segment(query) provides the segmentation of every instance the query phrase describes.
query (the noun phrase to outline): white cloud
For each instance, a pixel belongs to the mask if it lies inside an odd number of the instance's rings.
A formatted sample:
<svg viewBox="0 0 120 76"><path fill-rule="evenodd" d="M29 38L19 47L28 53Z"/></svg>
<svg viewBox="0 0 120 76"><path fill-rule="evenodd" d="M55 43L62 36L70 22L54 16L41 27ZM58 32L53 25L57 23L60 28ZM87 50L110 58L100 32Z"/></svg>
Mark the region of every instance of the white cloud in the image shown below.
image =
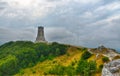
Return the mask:
<svg viewBox="0 0 120 76"><path fill-rule="evenodd" d="M10 7L14 8L25 9L23 8L28 8L32 7L35 3L37 1L33 0L6 0L4 1L8 3Z"/></svg>
<svg viewBox="0 0 120 76"><path fill-rule="evenodd" d="M107 18L100 20L98 20L98 21L88 25L91 26L95 26L93 27L98 26L117 26L119 25L114 25L114 21L117 20L119 20L120 22L120 14L115 14L117 15L113 15Z"/></svg>
<svg viewBox="0 0 120 76"><path fill-rule="evenodd" d="M86 11L88 12L84 12L81 16L80 14L80 17L88 19L95 18L95 14L94 16L93 13L89 11Z"/></svg>
<svg viewBox="0 0 120 76"><path fill-rule="evenodd" d="M12 17L10 18L15 17L19 17L17 16L24 17L25 16L29 18L27 19L33 18L31 19L36 19L40 17L41 17L41 18L54 11L54 9L55 9L60 6L67 4L68 4L69 0L63 1L65 0L58 1L54 1L40 0L5 0L4 2L10 6L6 8L6 11L3 11L3 9L1 14L0 12L0 15L5 16ZM14 11L11 11L12 10Z"/></svg>
<svg viewBox="0 0 120 76"><path fill-rule="evenodd" d="M94 11L97 12L102 12L100 13L108 11L113 11L119 9L120 9L120 2L115 2L105 5L101 6Z"/></svg>
<svg viewBox="0 0 120 76"><path fill-rule="evenodd" d="M92 4L100 2L102 0L75 0L73 1L78 2L82 4L82 3L85 4L94 3Z"/></svg>

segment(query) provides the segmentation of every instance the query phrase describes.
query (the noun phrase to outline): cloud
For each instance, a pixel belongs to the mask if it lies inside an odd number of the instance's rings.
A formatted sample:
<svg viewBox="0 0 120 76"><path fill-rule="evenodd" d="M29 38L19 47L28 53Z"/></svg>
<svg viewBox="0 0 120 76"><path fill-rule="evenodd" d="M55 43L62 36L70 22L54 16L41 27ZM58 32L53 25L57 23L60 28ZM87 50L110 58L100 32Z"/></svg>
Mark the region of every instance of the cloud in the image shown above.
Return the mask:
<svg viewBox="0 0 120 76"><path fill-rule="evenodd" d="M0 2L0 4L6 4L10 7L7 7L6 11L4 12L2 16L5 15L3 16L9 17L13 17L11 18L15 17L18 18L18 16L23 18L26 17L29 19L36 19L41 17L42 18L53 11L54 11L54 10L57 6L61 6L66 4L67 2L67 0L66 1L60 0L62 1L51 1L43 0L45 1L37 0L24 0L26 1L22 0L6 0L2 2Z"/></svg>
<svg viewBox="0 0 120 76"><path fill-rule="evenodd" d="M99 13L97 12L101 12L101 14L107 13L110 12L114 12L116 10L120 10L120 4L119 6L120 2L120 1L116 1L118 2L115 2L101 6L97 8L94 12Z"/></svg>
<svg viewBox="0 0 120 76"><path fill-rule="evenodd" d="M66 43L70 44L79 45L90 47L96 47L100 44L103 44L109 47L115 48L119 48L120 46L120 33L119 35L120 29L119 31L120 25L119 27L120 21L120 1L118 0L69 0L20 0L2 0L2 2L0 2L0 29L0 41L7 42L5 41L18 40L30 40L34 41L36 37L37 30L37 26L41 25L45 27L45 34L46 40L51 41L57 41L62 43Z"/></svg>
<svg viewBox="0 0 120 76"><path fill-rule="evenodd" d="M14 29L4 28L0 28L0 38L1 42L13 41L20 40L34 40L35 36L34 34L36 33L32 30L34 29L19 29L21 30L16 29L18 30Z"/></svg>
<svg viewBox="0 0 120 76"><path fill-rule="evenodd" d="M92 4L100 2L100 0L75 0L73 1L78 2L82 4L85 4L94 3Z"/></svg>
<svg viewBox="0 0 120 76"><path fill-rule="evenodd" d="M59 27L60 28L54 27L49 27L51 28L46 28L46 38L48 38L50 42L51 41L62 41L60 42L64 43L69 40L70 41L71 40L72 42L75 34L69 30L65 28Z"/></svg>

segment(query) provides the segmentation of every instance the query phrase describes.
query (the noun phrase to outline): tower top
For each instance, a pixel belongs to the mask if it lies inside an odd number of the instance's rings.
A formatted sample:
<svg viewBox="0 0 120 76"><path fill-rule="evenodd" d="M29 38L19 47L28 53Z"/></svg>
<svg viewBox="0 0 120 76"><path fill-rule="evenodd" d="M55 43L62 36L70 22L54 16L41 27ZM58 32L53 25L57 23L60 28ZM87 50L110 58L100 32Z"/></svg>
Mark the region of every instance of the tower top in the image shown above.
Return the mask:
<svg viewBox="0 0 120 76"><path fill-rule="evenodd" d="M45 27L41 26L38 26L38 29L43 29Z"/></svg>

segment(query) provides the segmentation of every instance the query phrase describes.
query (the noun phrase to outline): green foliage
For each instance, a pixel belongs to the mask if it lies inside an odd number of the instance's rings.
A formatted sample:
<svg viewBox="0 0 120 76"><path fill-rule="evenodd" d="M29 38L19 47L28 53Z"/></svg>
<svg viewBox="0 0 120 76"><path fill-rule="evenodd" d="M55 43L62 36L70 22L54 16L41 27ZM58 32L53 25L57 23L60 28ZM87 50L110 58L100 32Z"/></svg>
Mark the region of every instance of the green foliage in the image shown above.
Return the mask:
<svg viewBox="0 0 120 76"><path fill-rule="evenodd" d="M100 66L99 64L98 72L101 72L103 68L103 64L101 64Z"/></svg>
<svg viewBox="0 0 120 76"><path fill-rule="evenodd" d="M86 75L83 75L87 73L87 70L89 70L88 63L86 60L80 60L77 67L76 72L76 73L81 75L84 76Z"/></svg>
<svg viewBox="0 0 120 76"><path fill-rule="evenodd" d="M32 70L33 75L35 73L37 72L34 70Z"/></svg>
<svg viewBox="0 0 120 76"><path fill-rule="evenodd" d="M108 62L109 60L109 58L107 57L103 57L102 60L104 62Z"/></svg>
<svg viewBox="0 0 120 76"><path fill-rule="evenodd" d="M99 67L101 70L103 68L103 64L102 63Z"/></svg>
<svg viewBox="0 0 120 76"><path fill-rule="evenodd" d="M90 52L86 51L82 54L82 59L87 59L91 57L92 55Z"/></svg>
<svg viewBox="0 0 120 76"><path fill-rule="evenodd" d="M90 72L89 70L90 74L90 75L94 76L91 74L94 74L96 72L97 68L97 66L95 65L97 65L95 61L90 61L88 62L90 69L89 68Z"/></svg>
<svg viewBox="0 0 120 76"><path fill-rule="evenodd" d="M59 65L55 65L52 69L48 71L49 72L44 74L48 75L50 74L51 75L66 75L71 76L75 75L75 68L71 66L67 66L67 67L57 64Z"/></svg>
<svg viewBox="0 0 120 76"><path fill-rule="evenodd" d="M31 67L35 65L39 62L41 62L47 59L50 60L51 60L56 57L61 55L66 54L66 51L69 46L63 45L56 42L51 43L53 44L39 43L35 43L28 41L17 41L15 42L9 42L1 46L0 47L0 76L11 76L19 72L22 76L24 74L24 70L23 69L27 67ZM94 76L94 74L96 71L96 62L92 61L87 61L88 58L91 57L92 54L88 52L86 48L82 48L78 50L80 50L84 52L80 61L79 62L75 61L70 64L71 65L67 66L60 65L56 62L58 61L53 61L53 63L55 66L51 68L51 69L46 72L45 71L45 75L49 75L47 74L54 75L66 75L71 76L75 75L88 76ZM34 70L32 70L32 73L36 73L36 71ZM76 63L78 63L77 66L76 68ZM68 54L67 56L69 56Z"/></svg>
<svg viewBox="0 0 120 76"><path fill-rule="evenodd" d="M12 75L13 72L14 74L15 70L18 70L18 68L16 68L17 64L17 60L15 56L10 55L0 60L0 76L3 76ZM9 71L10 71L10 72L9 73Z"/></svg>
<svg viewBox="0 0 120 76"><path fill-rule="evenodd" d="M84 51L87 51L87 48L83 48L80 50Z"/></svg>
<svg viewBox="0 0 120 76"><path fill-rule="evenodd" d="M82 58L79 62L77 67L76 70L77 75L86 76L94 76L94 74L96 71L96 62L94 61L89 61L89 62L86 60L82 60Z"/></svg>
<svg viewBox="0 0 120 76"><path fill-rule="evenodd" d="M21 69L19 73L21 74L19 75L23 75L25 73L23 69Z"/></svg>
<svg viewBox="0 0 120 76"><path fill-rule="evenodd" d="M74 66L75 65L75 61L71 63L71 66Z"/></svg>
<svg viewBox="0 0 120 76"><path fill-rule="evenodd" d="M80 59L80 61L78 63L76 68L74 67L75 63L76 62L71 62L71 65L67 66L63 66L58 64L59 65L54 65L56 66L52 67L52 69L51 69L47 72L45 72L45 75L62 75L73 76L77 75L84 76L94 76L95 72L96 73L97 68L96 64L97 65L95 61L89 61L89 62L86 60Z"/></svg>
<svg viewBox="0 0 120 76"><path fill-rule="evenodd" d="M1 46L0 47L0 76L5 76L12 75L20 71L21 75L22 74L24 73L20 70L25 68L27 67L31 67L35 65L36 63L41 62L47 59L52 59L57 56L62 55L66 53L67 46L61 44L55 43L51 43L53 44L48 45L44 43L36 43L36 44L32 42L28 41L18 41L14 42L9 42Z"/></svg>

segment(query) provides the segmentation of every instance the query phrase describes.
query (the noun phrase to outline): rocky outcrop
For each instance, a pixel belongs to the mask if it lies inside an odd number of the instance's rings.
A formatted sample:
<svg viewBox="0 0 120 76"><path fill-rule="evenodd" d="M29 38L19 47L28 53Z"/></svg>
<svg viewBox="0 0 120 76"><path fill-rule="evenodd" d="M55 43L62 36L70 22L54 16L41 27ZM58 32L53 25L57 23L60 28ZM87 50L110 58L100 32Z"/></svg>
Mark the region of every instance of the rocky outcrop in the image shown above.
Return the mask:
<svg viewBox="0 0 120 76"><path fill-rule="evenodd" d="M108 48L107 49L106 47L102 45L97 48L87 50L92 53L97 55L101 54L107 57L112 61L116 56L120 56L120 54L116 52L116 50Z"/></svg>
<svg viewBox="0 0 120 76"><path fill-rule="evenodd" d="M104 64L104 66L102 70L102 76L120 76L120 59L116 60L110 62L106 64Z"/></svg>

